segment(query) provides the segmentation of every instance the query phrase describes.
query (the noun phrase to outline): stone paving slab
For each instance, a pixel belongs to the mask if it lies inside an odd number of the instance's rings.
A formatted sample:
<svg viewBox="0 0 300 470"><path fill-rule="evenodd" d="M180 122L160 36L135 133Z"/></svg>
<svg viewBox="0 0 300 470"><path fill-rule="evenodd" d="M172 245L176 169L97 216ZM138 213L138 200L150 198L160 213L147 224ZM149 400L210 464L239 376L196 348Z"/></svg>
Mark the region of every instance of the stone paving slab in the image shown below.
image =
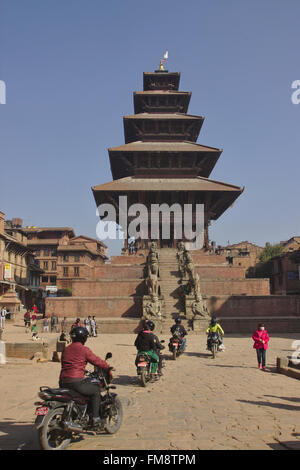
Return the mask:
<svg viewBox="0 0 300 470"><path fill-rule="evenodd" d="M299 334L271 337L270 348L267 353L267 372L257 369L256 357L251 338L235 336L224 337L226 351L213 360L205 349L205 336L188 336L187 353L175 361L167 360L162 379L146 388L140 387L134 364L135 352L133 345L135 335L110 334L88 339L87 346L103 358L108 350L113 354L111 362L116 369L115 381L124 409L124 422L117 435L86 436L81 440L70 445L69 450L85 449L110 450L120 449L177 450L236 449L277 449L300 448L300 429L297 412L300 408L300 382L295 379L276 373L276 357L290 354L292 341L300 338ZM24 367L23 363L0 366L0 382L4 384L0 408L0 449L39 449L33 422L38 390L41 385L57 386L60 367L60 363L33 363L31 367ZM161 337L168 341L168 334ZM168 360L170 355L166 352Z"/></svg>

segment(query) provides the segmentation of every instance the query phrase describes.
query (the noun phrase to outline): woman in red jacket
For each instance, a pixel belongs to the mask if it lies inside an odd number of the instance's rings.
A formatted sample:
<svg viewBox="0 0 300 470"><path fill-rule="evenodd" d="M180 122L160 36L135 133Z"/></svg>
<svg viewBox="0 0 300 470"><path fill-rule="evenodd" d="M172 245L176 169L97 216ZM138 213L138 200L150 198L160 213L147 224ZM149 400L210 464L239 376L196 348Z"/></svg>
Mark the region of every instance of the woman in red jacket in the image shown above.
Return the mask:
<svg viewBox="0 0 300 470"><path fill-rule="evenodd" d="M256 349L257 354L258 366L260 368L262 368L262 370L265 370L266 358L266 351L268 348L269 336L267 331L263 323L260 323L257 329L252 336L252 338L254 342L253 348Z"/></svg>

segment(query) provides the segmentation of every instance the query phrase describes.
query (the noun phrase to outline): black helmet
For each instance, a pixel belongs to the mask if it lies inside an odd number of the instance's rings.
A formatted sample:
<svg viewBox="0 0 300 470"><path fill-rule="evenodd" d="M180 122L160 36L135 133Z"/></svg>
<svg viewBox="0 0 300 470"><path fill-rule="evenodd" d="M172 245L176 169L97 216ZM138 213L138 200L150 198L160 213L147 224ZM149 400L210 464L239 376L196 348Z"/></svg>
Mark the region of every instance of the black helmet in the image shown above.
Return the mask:
<svg viewBox="0 0 300 470"><path fill-rule="evenodd" d="M85 343L89 335L88 331L86 328L82 327L76 327L72 329L70 333L70 336L73 342L80 342L83 344Z"/></svg>
<svg viewBox="0 0 300 470"><path fill-rule="evenodd" d="M154 321L153 323L151 320L146 320L145 323L145 327L149 329L151 331L153 331L155 327Z"/></svg>
<svg viewBox="0 0 300 470"><path fill-rule="evenodd" d="M211 320L211 325L216 325L217 321L216 317L212 317Z"/></svg>
<svg viewBox="0 0 300 470"><path fill-rule="evenodd" d="M181 319L180 318L176 318L175 321L176 324L181 324Z"/></svg>

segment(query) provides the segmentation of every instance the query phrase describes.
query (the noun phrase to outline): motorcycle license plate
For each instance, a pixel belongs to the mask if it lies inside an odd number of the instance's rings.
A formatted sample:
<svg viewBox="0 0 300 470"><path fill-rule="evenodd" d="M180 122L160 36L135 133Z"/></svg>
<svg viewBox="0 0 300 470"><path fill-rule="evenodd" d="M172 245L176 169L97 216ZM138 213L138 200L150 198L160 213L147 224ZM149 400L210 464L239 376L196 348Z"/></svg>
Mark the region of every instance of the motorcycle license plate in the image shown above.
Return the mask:
<svg viewBox="0 0 300 470"><path fill-rule="evenodd" d="M147 363L145 362L140 362L139 364L138 362L138 367L143 367L147 366Z"/></svg>
<svg viewBox="0 0 300 470"><path fill-rule="evenodd" d="M49 410L49 408L47 407L39 407L41 408L37 408L35 412L35 415L43 415L41 416L47 415L47 414Z"/></svg>

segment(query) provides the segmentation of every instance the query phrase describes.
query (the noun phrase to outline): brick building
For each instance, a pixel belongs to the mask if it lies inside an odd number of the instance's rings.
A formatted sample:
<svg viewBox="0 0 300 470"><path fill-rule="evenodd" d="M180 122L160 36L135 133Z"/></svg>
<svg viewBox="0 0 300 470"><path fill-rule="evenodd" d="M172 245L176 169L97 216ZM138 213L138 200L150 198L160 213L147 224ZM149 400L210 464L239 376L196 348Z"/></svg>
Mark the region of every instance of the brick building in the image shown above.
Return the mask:
<svg viewBox="0 0 300 470"><path fill-rule="evenodd" d="M28 236L28 243L35 255L35 262L44 271L41 277L41 286L44 291L54 292L59 289L72 288L72 279L93 279L95 266L103 264L107 258L106 254L107 248L103 242L88 237L82 236L76 237L73 229L69 227L27 227L25 230Z"/></svg>
<svg viewBox="0 0 300 470"><path fill-rule="evenodd" d="M228 245L224 247L218 247L217 252L222 255L225 256L229 263L234 266L240 266L246 269L252 268L259 262L259 258L263 250L263 248L247 241L243 241L236 244Z"/></svg>
<svg viewBox="0 0 300 470"><path fill-rule="evenodd" d="M82 235L69 239L65 237L61 239L57 249L58 258L57 263L57 285L59 289L72 288L72 280L94 280L96 277L96 271L99 266L102 266L107 259L107 247L101 241Z"/></svg>
<svg viewBox="0 0 300 470"><path fill-rule="evenodd" d="M283 255L272 258L272 273L270 281L271 283L271 290L272 294L279 295L291 295L300 294L300 250L292 251L293 252L287 251Z"/></svg>
<svg viewBox="0 0 300 470"><path fill-rule="evenodd" d="M296 236L293 237L286 241L281 241L280 243L283 247L283 251L286 252L292 252L300 249L300 237Z"/></svg>
<svg viewBox="0 0 300 470"><path fill-rule="evenodd" d="M0 305L4 295L10 290L15 291L22 304L28 307L37 302L41 298L40 285L40 277L43 272L35 263L34 254L28 244L28 239L26 231L22 227L22 220L17 218L5 221L5 216L3 212L0 212ZM5 296L3 301L5 304Z"/></svg>

